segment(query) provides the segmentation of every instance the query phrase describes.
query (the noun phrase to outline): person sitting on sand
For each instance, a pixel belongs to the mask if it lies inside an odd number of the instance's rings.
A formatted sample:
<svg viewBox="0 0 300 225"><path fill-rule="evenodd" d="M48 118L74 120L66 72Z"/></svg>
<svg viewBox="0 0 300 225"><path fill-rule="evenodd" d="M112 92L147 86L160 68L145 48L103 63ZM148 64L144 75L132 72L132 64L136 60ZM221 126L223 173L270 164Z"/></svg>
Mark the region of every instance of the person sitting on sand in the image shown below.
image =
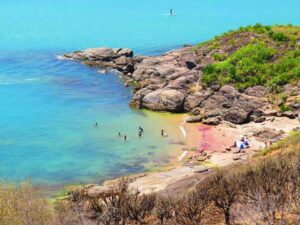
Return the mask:
<svg viewBox="0 0 300 225"><path fill-rule="evenodd" d="M241 141L242 141L247 148L251 147L250 146L250 145L249 141L247 137L242 137Z"/></svg>
<svg viewBox="0 0 300 225"><path fill-rule="evenodd" d="M242 136L240 139L240 140L234 142L234 144L227 149L236 148L238 148L238 152L239 152L245 149L250 147L250 145L249 141L246 137Z"/></svg>

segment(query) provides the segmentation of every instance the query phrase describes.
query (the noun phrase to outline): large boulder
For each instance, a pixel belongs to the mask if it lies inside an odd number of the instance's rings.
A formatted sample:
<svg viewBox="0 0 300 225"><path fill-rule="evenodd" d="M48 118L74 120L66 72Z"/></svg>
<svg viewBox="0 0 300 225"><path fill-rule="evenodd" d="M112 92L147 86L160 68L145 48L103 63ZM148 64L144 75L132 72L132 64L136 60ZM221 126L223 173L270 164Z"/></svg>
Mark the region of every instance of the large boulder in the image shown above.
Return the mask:
<svg viewBox="0 0 300 225"><path fill-rule="evenodd" d="M233 87L229 85L224 85L226 86L222 86L219 91L221 94L222 95L228 99L232 99L232 100L236 98L239 94L237 90Z"/></svg>
<svg viewBox="0 0 300 225"><path fill-rule="evenodd" d="M72 59L88 61L93 62L95 61L100 62L111 62L116 59L121 57L132 58L133 56L133 51L130 49L124 48L126 49L118 48L110 48L103 47L99 48L91 48L81 51L77 51L73 53L63 55L67 58L72 58Z"/></svg>
<svg viewBox="0 0 300 225"><path fill-rule="evenodd" d="M129 58L133 57L133 51L131 49L127 48L123 48L119 49L116 53L118 56L119 57L123 57L121 56L127 57L131 57Z"/></svg>
<svg viewBox="0 0 300 225"><path fill-rule="evenodd" d="M184 110L188 112L197 107L213 93L211 90L204 90L200 92L196 92L188 96L185 101L184 106Z"/></svg>
<svg viewBox="0 0 300 225"><path fill-rule="evenodd" d="M213 117L209 118L203 120L203 123L207 125L218 125L222 122L222 118L218 116L217 117Z"/></svg>
<svg viewBox="0 0 300 225"><path fill-rule="evenodd" d="M183 110L183 105L185 98L184 94L178 91L174 90L169 90L161 89L150 93L145 96L142 101L142 106L148 109L156 111L161 111L178 112L182 112Z"/></svg>
<svg viewBox="0 0 300 225"><path fill-rule="evenodd" d="M224 118L225 120L235 124L242 124L250 122L250 113L242 109L237 107L235 107L228 109L228 110L225 114Z"/></svg>
<svg viewBox="0 0 300 225"><path fill-rule="evenodd" d="M201 122L203 118L200 116L190 116L186 119L186 123L196 123Z"/></svg>

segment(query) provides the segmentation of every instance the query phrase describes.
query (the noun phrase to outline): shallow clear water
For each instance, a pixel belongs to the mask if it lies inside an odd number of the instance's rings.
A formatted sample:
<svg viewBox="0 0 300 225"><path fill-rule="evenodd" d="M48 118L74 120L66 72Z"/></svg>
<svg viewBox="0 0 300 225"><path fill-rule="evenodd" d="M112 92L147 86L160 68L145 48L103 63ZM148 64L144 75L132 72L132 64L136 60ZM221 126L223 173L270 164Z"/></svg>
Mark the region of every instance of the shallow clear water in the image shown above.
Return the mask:
<svg viewBox="0 0 300 225"><path fill-rule="evenodd" d="M31 178L35 182L53 185L93 181L144 170L146 163L165 156L170 153L167 149L170 139L159 138L159 130L163 126L170 130L176 129L173 125L164 123L162 116L152 113L132 110L127 106L131 96L130 89L123 87L122 82L115 74L100 75L96 70L71 61L61 61L56 58L58 54L83 48L103 46L133 48L137 53L156 54L183 44L200 42L230 29L259 22L264 24L287 23L300 24L300 6L298 0L255 0L251 1L241 0L184 0L97 0L16 0L4 1L0 0L0 173L0 179L15 181ZM136 131L139 124L146 129L146 137L142 139L136 138ZM118 131L128 134L130 141L125 143L117 136ZM166 16L171 7L177 16ZM100 125L99 129L92 126L97 120Z"/></svg>

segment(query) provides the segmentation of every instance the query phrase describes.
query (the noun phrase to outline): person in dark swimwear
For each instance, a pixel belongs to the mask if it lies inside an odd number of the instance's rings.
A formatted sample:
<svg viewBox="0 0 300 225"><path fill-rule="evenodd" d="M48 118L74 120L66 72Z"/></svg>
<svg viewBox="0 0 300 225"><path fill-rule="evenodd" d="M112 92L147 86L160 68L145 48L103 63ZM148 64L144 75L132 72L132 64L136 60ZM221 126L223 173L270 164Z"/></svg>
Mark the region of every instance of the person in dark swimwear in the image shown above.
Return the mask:
<svg viewBox="0 0 300 225"><path fill-rule="evenodd" d="M161 136L164 136L165 134L165 132L162 128L161 132Z"/></svg>
<svg viewBox="0 0 300 225"><path fill-rule="evenodd" d="M144 133L144 131L142 127L140 125L139 127L139 132Z"/></svg>
<svg viewBox="0 0 300 225"><path fill-rule="evenodd" d="M96 121L95 126L96 127L98 127L98 123Z"/></svg>
<svg viewBox="0 0 300 225"><path fill-rule="evenodd" d="M127 141L127 135L125 135L123 139L125 140L123 141Z"/></svg>
<svg viewBox="0 0 300 225"><path fill-rule="evenodd" d="M121 133L119 132L118 131L118 136L121 137Z"/></svg>
<svg viewBox="0 0 300 225"><path fill-rule="evenodd" d="M173 9L170 9L170 15L173 15Z"/></svg>
<svg viewBox="0 0 300 225"><path fill-rule="evenodd" d="M138 137L141 138L142 137L142 133L141 129L138 133Z"/></svg>

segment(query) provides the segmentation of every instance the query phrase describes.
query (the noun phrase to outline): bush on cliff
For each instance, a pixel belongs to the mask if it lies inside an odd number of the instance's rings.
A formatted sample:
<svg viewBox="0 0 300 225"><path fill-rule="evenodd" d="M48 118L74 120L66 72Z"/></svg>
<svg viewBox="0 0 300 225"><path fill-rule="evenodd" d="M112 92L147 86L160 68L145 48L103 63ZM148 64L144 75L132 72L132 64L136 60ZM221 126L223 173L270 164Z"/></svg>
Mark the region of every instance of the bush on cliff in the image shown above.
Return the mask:
<svg viewBox="0 0 300 225"><path fill-rule="evenodd" d="M271 91L277 91L280 86L290 83L297 83L300 79L300 52L299 48L300 38L300 30L298 27L286 26L279 26L269 27L258 24L254 26L243 27L236 31L232 31L224 34L205 44L208 49L217 43L223 43L219 50L227 52L223 48L232 44L235 46L229 49L236 49L227 57L220 60L217 53L212 54L214 62L205 67L201 82L205 85L209 86L216 83L221 85L230 84L241 90L250 87L258 85L268 86Z"/></svg>

